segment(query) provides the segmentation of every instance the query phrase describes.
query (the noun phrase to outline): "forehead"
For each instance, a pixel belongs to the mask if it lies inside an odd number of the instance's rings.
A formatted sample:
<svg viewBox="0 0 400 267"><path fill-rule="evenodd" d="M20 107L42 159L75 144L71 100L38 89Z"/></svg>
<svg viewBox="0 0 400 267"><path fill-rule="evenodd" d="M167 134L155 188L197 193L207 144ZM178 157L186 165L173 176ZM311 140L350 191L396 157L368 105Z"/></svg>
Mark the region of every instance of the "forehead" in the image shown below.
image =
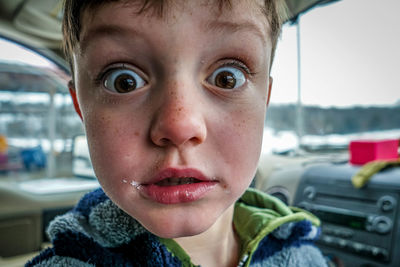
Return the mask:
<svg viewBox="0 0 400 267"><path fill-rule="evenodd" d="M105 8L110 9L117 7L127 7L131 8L135 11L133 15L142 14L146 14L152 17L164 18L170 16L175 16L186 11L192 12L196 10L201 12L205 11L211 15L218 16L229 16L233 14L238 15L259 11L259 13L264 13L265 5L265 0L197 0L193 1L181 0L173 0L175 1L167 0L111 0L107 1L95 1L93 4L89 4L85 9L84 15L94 16L98 13L99 9Z"/></svg>
<svg viewBox="0 0 400 267"><path fill-rule="evenodd" d="M221 1L215 0L183 1L185 0L171 1L164 1L169 4L164 5L161 13L157 7L146 9L142 12L143 5L142 1L137 0L135 1L114 1L91 8L87 8L82 15L82 26L80 34L81 48L84 47L86 42L91 39L92 35L102 31L110 30L113 27L104 27L104 25L119 25L125 27L134 20L137 28L141 28L147 31L158 30L160 23L169 26L175 26L178 24L186 24L189 31L193 23L187 23L195 21L197 26L204 31L212 31L216 34L221 33L241 31L247 31L257 35L264 45L271 43L270 26L264 12L264 1L260 0L231 0L230 3L220 4Z"/></svg>

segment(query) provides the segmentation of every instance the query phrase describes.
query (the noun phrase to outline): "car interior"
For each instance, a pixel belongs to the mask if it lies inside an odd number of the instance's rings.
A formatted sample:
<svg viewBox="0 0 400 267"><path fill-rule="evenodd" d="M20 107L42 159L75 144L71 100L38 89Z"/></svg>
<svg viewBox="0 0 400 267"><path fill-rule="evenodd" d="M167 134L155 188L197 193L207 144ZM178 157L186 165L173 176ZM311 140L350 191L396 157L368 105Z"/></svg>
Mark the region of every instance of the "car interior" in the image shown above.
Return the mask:
<svg viewBox="0 0 400 267"><path fill-rule="evenodd" d="M382 88L374 92L362 92L357 94L377 94L385 95L394 103L384 104L361 104L357 102L344 107L333 105L322 107L301 102L301 74L300 69L308 59L304 51L326 51L318 47L318 40L323 39L321 35L299 36L307 31L307 19L323 11L329 13L334 9L351 14L354 21L368 8L375 9L375 15L385 17L385 13L378 12L378 6L385 5L386 10L400 10L399 1L391 0L384 4L378 0L286 0L290 17L284 26L281 43L292 40L291 50L277 50L276 61L285 56L290 57L294 68L277 65L275 78L290 75L298 77L293 86L292 103L274 103L274 94L267 115L261 157L252 186L276 197L288 205L303 209L316 215L321 221L321 232L317 244L332 266L381 267L400 266L400 172L400 91L397 84L391 81L381 81ZM84 130L69 95L67 84L70 78L70 71L61 49L62 36L61 32L62 0L0 0L0 266L21 266L44 248L50 246L46 233L46 227L53 218L70 210L85 193L99 187L91 163ZM394 61L399 62L400 22L394 19L384 27L377 30L385 32L393 51L391 55ZM384 63L378 68L397 76L399 69ZM347 2L352 2L357 9L346 10ZM363 90L361 85L351 89L359 92ZM360 50L359 44L354 44L353 51ZM362 77L374 74L363 71ZM373 57L379 57L380 51L376 50ZM385 91L384 87L394 88L398 89ZM329 33L330 28L325 26L324 31ZM315 69L326 68L314 65ZM320 16L328 21L328 16ZM368 22L360 19L360 24Z"/></svg>

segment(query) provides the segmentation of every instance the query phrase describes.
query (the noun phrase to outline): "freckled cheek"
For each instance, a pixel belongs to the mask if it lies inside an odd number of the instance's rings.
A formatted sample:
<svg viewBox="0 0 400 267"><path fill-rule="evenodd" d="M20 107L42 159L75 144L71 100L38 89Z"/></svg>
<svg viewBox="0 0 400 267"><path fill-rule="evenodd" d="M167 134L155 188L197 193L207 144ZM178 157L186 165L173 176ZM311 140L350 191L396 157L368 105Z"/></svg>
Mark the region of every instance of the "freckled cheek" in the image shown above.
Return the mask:
<svg viewBox="0 0 400 267"><path fill-rule="evenodd" d="M220 145L219 150L226 166L233 173L229 174L237 180L242 178L244 182L248 183L253 176L258 163L261 147L264 120L263 109L260 109L261 114L256 111L246 111L240 110L230 114L224 119L224 123L220 123L218 127L219 144Z"/></svg>
<svg viewBox="0 0 400 267"><path fill-rule="evenodd" d="M106 179L109 180L122 179L128 175L132 175L132 171L136 169L135 167L141 164L140 159L143 158L142 152L144 141L144 133L133 122L136 119L131 117L132 124L125 118L117 116L111 112L104 111L102 112L95 112L96 115L90 115L85 118L85 125L92 161L96 174L100 180Z"/></svg>

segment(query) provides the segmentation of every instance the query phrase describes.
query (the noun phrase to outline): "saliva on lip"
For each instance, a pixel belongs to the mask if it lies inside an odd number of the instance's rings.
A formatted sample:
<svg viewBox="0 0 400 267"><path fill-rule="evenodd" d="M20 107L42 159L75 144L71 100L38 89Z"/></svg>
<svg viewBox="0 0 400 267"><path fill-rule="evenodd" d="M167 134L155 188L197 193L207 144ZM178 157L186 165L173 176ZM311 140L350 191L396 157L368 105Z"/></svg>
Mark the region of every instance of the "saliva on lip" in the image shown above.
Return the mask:
<svg viewBox="0 0 400 267"><path fill-rule="evenodd" d="M140 184L133 180L132 180L128 183L136 189L139 190L142 186ZM127 183L129 182L125 179L123 179L122 181L123 183Z"/></svg>

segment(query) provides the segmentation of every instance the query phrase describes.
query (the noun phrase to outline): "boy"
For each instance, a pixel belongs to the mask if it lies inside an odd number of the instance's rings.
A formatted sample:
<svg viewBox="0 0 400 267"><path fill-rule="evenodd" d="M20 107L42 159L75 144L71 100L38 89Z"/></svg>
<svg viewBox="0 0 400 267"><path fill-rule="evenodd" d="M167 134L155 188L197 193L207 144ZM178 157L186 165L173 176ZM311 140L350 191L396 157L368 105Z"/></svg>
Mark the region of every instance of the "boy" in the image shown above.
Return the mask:
<svg viewBox="0 0 400 267"><path fill-rule="evenodd" d="M67 0L63 27L67 53L73 72L70 90L76 109L84 124L94 169L102 188L85 196L73 211L54 220L48 231L54 245L29 263L28 266L165 266L326 266L322 256L312 243L318 233L316 217L303 212L294 212L280 202L254 190L246 191L255 173L261 146L264 118L271 91L272 80L269 76L273 53L282 22L279 1L268 0L132 1L87 1Z"/></svg>

